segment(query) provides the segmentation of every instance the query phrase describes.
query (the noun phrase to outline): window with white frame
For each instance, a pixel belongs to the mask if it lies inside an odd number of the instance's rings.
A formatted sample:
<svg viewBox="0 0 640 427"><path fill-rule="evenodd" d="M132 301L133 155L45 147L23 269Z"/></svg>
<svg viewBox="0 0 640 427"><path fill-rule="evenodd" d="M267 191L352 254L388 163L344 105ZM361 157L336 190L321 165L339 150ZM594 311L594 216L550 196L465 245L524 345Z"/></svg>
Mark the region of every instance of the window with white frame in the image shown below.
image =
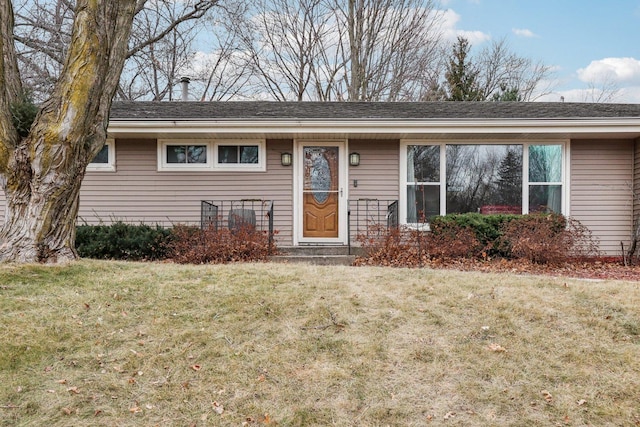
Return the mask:
<svg viewBox="0 0 640 427"><path fill-rule="evenodd" d="M103 147L87 166L87 171L100 171L115 172L116 168L115 163L115 143L114 139L107 139Z"/></svg>
<svg viewBox="0 0 640 427"><path fill-rule="evenodd" d="M256 140L217 140L213 141L207 140L179 140L158 140L158 170L163 171L188 170L201 171L235 171L266 171L266 154L264 141Z"/></svg>
<svg viewBox="0 0 640 427"><path fill-rule="evenodd" d="M564 143L530 143L521 144L513 143L446 143L410 142L404 141L401 147L401 216L407 224L426 223L432 216L456 213L476 212L486 214L515 214L541 212L563 212L564 170Z"/></svg>
<svg viewBox="0 0 640 427"><path fill-rule="evenodd" d="M264 141L258 140L246 140L236 141L226 140L224 141L216 141L214 153L215 157L215 168L227 170L249 171L262 171L266 170L266 158L265 145Z"/></svg>

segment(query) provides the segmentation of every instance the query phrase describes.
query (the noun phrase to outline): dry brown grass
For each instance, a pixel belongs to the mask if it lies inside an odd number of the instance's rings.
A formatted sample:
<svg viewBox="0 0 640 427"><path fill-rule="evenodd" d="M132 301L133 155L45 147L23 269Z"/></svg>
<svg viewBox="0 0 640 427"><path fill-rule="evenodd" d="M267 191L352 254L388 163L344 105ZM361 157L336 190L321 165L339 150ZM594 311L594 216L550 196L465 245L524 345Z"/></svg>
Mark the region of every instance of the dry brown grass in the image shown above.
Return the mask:
<svg viewBox="0 0 640 427"><path fill-rule="evenodd" d="M275 425L296 426L551 425L640 426L640 283L446 271L260 264L217 266L181 266L165 263L127 263L84 261L67 267L0 266L0 426L209 426Z"/></svg>

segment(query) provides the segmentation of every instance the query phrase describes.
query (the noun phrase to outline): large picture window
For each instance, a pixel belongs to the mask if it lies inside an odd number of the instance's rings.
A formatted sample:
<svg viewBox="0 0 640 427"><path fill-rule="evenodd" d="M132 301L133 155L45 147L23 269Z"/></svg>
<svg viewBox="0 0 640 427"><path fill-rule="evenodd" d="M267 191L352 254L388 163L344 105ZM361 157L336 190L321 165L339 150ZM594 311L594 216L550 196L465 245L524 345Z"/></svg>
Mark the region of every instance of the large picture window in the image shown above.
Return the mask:
<svg viewBox="0 0 640 427"><path fill-rule="evenodd" d="M402 144L401 161L402 175L401 214L406 223L424 223L436 215L475 212L485 214L517 214L539 212L563 212L563 161L564 144L520 144L512 143L468 144L460 143L444 144L407 142Z"/></svg>
<svg viewBox="0 0 640 427"><path fill-rule="evenodd" d="M461 145L454 144L446 146L446 213L465 213L469 212L490 213L511 213L518 214L522 213L522 189L523 149L522 145Z"/></svg>

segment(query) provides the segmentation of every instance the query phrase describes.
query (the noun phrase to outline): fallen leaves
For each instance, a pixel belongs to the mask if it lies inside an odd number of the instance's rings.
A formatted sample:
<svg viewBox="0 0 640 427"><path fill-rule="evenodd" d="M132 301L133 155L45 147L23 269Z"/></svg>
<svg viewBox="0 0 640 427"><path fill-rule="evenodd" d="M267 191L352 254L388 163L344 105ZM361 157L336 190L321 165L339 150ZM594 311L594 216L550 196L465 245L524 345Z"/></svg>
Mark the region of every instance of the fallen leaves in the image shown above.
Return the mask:
<svg viewBox="0 0 640 427"><path fill-rule="evenodd" d="M487 346L490 351L497 352L506 352L506 349L500 345L496 343L491 343Z"/></svg>
<svg viewBox="0 0 640 427"><path fill-rule="evenodd" d="M215 400L212 404L214 411L215 412L219 415L222 415L224 411L224 406L220 403L216 401Z"/></svg>
<svg viewBox="0 0 640 427"><path fill-rule="evenodd" d="M66 415L68 416L72 414L72 409L65 407L60 410Z"/></svg>
<svg viewBox="0 0 640 427"><path fill-rule="evenodd" d="M546 390L544 390L540 392L547 403L551 403L553 401L553 397L551 393Z"/></svg>

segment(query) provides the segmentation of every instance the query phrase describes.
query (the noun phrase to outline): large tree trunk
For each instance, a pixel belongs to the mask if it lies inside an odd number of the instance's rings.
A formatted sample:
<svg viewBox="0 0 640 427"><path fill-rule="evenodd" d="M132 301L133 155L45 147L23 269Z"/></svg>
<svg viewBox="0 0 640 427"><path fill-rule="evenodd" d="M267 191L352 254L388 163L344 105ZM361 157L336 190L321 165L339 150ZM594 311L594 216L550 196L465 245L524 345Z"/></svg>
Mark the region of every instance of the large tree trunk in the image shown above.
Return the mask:
<svg viewBox="0 0 640 427"><path fill-rule="evenodd" d="M78 208L80 187L87 165L104 144L109 111L126 55L136 0L79 0L76 5L74 27L65 65L51 97L43 104L27 137L22 140L10 137L11 132L0 132L0 172L4 177L4 188L7 200L6 220L0 232L0 260L20 262L61 262L77 258L75 243L75 225ZM4 41L2 58L6 61L14 50L6 25L0 27ZM9 0L0 0L0 21L11 20ZM16 101L8 91L0 92L0 108ZM0 78L7 87L17 84L3 66ZM0 115L0 131L9 127L4 116Z"/></svg>

